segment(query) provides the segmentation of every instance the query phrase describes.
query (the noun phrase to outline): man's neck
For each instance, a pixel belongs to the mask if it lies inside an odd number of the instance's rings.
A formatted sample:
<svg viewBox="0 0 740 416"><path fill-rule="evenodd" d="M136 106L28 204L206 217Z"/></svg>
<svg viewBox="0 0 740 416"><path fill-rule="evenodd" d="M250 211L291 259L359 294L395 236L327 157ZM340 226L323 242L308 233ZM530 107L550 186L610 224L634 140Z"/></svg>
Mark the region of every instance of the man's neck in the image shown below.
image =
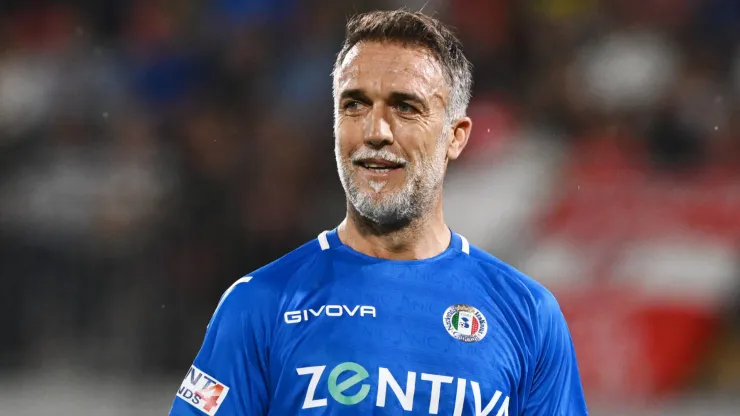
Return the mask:
<svg viewBox="0 0 740 416"><path fill-rule="evenodd" d="M431 258L443 252L448 248L451 238L451 233L444 221L441 206L428 215L397 229L379 232L377 228L371 229L365 224L365 220L353 209L349 209L346 218L338 227L338 235L344 244L361 253L374 257L395 260L418 260Z"/></svg>

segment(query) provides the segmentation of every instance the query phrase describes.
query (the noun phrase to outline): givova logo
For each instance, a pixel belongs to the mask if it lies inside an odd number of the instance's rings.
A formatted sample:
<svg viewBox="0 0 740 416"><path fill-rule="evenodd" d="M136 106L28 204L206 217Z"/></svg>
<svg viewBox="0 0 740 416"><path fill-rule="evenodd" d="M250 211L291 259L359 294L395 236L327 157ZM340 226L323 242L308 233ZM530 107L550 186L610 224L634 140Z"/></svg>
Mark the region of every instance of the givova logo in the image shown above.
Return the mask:
<svg viewBox="0 0 740 416"><path fill-rule="evenodd" d="M214 378L208 375L194 366L191 366L176 395L191 405L204 412L210 416L214 416L228 393L229 388Z"/></svg>
<svg viewBox="0 0 740 416"><path fill-rule="evenodd" d="M364 305L356 305L350 308L348 305L322 305L317 310L311 309L290 311L284 312L284 321L288 324L294 324L306 321L312 318L316 318L322 316L322 315L330 317L340 317L346 315L352 317L356 315L360 317L371 316L376 318L376 310L374 306Z"/></svg>
<svg viewBox="0 0 740 416"><path fill-rule="evenodd" d="M325 379L323 375L326 369L326 365L296 368L298 375L311 375L302 408L306 409L328 406L328 398L316 398L316 390L321 382L327 383L328 392L334 401L344 405L355 405L365 400L373 389L369 383L361 383L371 376L363 366L353 362L344 362L333 368ZM438 414L440 409L440 400L443 394L448 395L455 391L454 416L461 416L464 408L468 391L468 379L456 378L435 374L421 373L419 379L430 384L431 390L428 414ZM417 387L417 373L409 371L406 376L405 390L387 368L378 367L378 383L376 387L375 407L386 407L389 387L404 410L414 411L414 397ZM476 416L487 416L498 407L497 416L508 416L509 399L508 395L502 399L503 393L497 390L483 408L483 400L479 383L470 380L469 385L473 395ZM442 409L447 415L450 409Z"/></svg>

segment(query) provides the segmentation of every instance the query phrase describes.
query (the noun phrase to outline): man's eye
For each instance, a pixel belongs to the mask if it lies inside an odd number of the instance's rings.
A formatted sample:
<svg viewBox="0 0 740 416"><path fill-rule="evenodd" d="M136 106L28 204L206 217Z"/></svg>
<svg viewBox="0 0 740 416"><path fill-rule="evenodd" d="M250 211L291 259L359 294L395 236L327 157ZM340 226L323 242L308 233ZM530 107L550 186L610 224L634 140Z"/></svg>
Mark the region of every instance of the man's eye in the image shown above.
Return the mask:
<svg viewBox="0 0 740 416"><path fill-rule="evenodd" d="M355 100L345 102L342 106L342 109L347 110L356 110L360 108L361 104L360 102Z"/></svg>
<svg viewBox="0 0 740 416"><path fill-rule="evenodd" d="M397 110L402 113L412 113L417 111L417 109L413 106L407 103L399 103L397 106Z"/></svg>

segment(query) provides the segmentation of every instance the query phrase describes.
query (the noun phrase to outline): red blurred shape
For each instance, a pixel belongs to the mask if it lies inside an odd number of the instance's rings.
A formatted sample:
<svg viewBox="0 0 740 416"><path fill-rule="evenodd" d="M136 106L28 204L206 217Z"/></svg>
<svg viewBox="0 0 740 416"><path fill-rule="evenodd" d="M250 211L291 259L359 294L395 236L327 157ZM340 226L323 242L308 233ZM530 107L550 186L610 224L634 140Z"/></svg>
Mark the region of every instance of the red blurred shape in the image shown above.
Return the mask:
<svg viewBox="0 0 740 416"><path fill-rule="evenodd" d="M658 398L675 392L686 385L709 346L712 335L716 330L718 321L715 311L699 307L665 304L640 297L639 291L626 288L614 289L603 287L594 287L589 289L557 294L573 337L584 387L588 396L602 400L623 401L641 401Z"/></svg>
<svg viewBox="0 0 740 416"><path fill-rule="evenodd" d="M679 178L656 173L640 162L644 159L640 149L615 136L602 135L584 141L573 149L565 177L564 191L550 210L541 219L539 226L543 243L552 237L567 242L576 251L597 260L582 284L554 287L573 335L585 388L590 396L615 401L628 399L647 400L678 392L689 383L717 329L722 306L702 298L700 294L685 289L677 299L668 286L682 283L650 280L657 276L638 275L629 280L616 280L623 248L635 242L666 241L679 237L701 244L707 241L732 250L740 241L740 173L713 167ZM646 257L642 262L665 261ZM665 290L650 285L665 285Z"/></svg>

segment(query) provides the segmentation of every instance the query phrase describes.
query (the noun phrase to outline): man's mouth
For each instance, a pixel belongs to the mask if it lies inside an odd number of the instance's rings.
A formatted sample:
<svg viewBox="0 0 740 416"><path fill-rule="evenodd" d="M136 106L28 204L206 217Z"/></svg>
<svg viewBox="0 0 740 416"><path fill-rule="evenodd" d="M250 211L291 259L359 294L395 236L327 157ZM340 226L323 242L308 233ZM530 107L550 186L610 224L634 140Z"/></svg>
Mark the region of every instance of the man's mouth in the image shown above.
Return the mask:
<svg viewBox="0 0 740 416"><path fill-rule="evenodd" d="M364 159L358 160L353 162L354 165L370 170L374 172L381 173L389 172L396 169L401 169L406 165L403 163L393 162L388 160L377 158L371 158L369 159Z"/></svg>

